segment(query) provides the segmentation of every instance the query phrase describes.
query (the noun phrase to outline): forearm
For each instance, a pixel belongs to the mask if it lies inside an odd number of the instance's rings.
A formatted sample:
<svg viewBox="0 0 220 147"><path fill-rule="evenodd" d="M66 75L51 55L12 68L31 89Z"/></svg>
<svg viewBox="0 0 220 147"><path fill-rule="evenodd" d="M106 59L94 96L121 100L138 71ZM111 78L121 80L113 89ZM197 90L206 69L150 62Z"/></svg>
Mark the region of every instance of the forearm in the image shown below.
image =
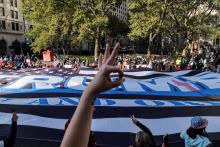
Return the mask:
<svg viewBox="0 0 220 147"><path fill-rule="evenodd" d="M122 70L114 66L111 65L113 65L118 52L119 46L120 48L120 43L118 42L113 50L111 54L106 52L106 54L105 58L102 63L103 63L101 67L93 80L89 85L85 91L84 91L79 104L69 125L65 134L62 142L61 147L87 147L88 145L90 131L92 120L93 108L93 104L92 104L96 94L112 89L120 85L124 82L124 74ZM110 78L111 73L118 73L118 75L119 79L112 82L111 77ZM106 50L110 52L110 45L107 45Z"/></svg>
<svg viewBox="0 0 220 147"><path fill-rule="evenodd" d="M91 126L92 121L93 107L92 103L95 96L87 91L85 91L82 96L80 100L80 103L77 108L72 118L67 130L65 134L62 142L61 147L86 147L88 146L89 134Z"/></svg>

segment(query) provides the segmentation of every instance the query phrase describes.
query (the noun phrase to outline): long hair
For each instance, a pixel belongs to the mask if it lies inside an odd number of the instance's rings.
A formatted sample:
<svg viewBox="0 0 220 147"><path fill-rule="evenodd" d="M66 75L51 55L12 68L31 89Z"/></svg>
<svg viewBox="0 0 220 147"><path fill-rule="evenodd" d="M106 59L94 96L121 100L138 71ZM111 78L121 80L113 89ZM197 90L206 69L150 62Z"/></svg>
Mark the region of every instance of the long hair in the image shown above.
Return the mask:
<svg viewBox="0 0 220 147"><path fill-rule="evenodd" d="M205 128L199 129L195 129L191 127L187 130L187 134L191 137L189 138L195 139L197 135L204 136L204 137L208 137L208 135L206 131L205 132Z"/></svg>
<svg viewBox="0 0 220 147"><path fill-rule="evenodd" d="M152 147L153 145L153 143L148 134L142 131L139 131L136 135L135 143L135 147Z"/></svg>

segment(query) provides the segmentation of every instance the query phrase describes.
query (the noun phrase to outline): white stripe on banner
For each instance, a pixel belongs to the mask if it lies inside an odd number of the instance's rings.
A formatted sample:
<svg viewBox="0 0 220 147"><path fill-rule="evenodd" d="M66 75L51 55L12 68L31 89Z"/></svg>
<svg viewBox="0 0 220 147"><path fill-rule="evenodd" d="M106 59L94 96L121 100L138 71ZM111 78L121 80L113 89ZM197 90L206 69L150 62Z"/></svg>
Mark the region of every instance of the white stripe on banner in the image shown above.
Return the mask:
<svg viewBox="0 0 220 147"><path fill-rule="evenodd" d="M65 124L67 121L67 119L58 119L54 118L42 117L34 115L26 114L18 114L18 125L30 126L41 127L54 129L58 129L60 130L64 129ZM12 114L8 113L4 113L0 112L0 125L3 124L11 124L11 120Z"/></svg>
<svg viewBox="0 0 220 147"><path fill-rule="evenodd" d="M98 71L94 70L81 70L80 69L79 74L95 74L93 75L97 74Z"/></svg>
<svg viewBox="0 0 220 147"><path fill-rule="evenodd" d="M142 123L148 127L152 132L155 136L167 134L175 134L185 130L189 127L190 123L191 117L171 117L173 118L153 119L139 119L141 123ZM139 131L138 127L137 127L131 122L130 118L105 118L101 119L93 119L92 126L92 130L96 132L111 132L120 133L118 132L124 133L126 132L135 133ZM54 119L45 117L41 117L33 115L25 114L19 114L18 125L21 125L32 126L50 128L63 130L65 124L67 120L63 119ZM207 132L212 133L216 132L220 132L220 116L205 116L204 118L208 119L209 121L209 125L207 128ZM0 113L0 124L10 124L11 122L11 118L12 114L6 113Z"/></svg>
<svg viewBox="0 0 220 147"><path fill-rule="evenodd" d="M162 72L148 71L144 71L130 72L125 72L123 73L127 75L140 76L146 76L154 74L161 74L173 76L179 76L184 75L192 71L190 70L183 70L185 71L170 72Z"/></svg>
<svg viewBox="0 0 220 147"><path fill-rule="evenodd" d="M154 100L134 99L103 99L97 98L95 105L96 106L104 106L109 107L107 106L116 107L182 107L201 106L220 106L220 101L187 101L167 100ZM77 106L79 103L79 98L65 97L61 97L59 98L30 98L26 99L16 98L0 98L0 104L3 105L23 105L42 106Z"/></svg>
<svg viewBox="0 0 220 147"><path fill-rule="evenodd" d="M124 72L125 75L142 76L146 76L154 74L161 74L173 76L180 76L188 73L192 71L190 70L183 70L185 71L170 72L163 72L149 71L145 71L129 72ZM92 75L95 74L93 75L97 74L98 71L92 70L93 71L89 70L80 70L79 74L86 74L90 75L90 74Z"/></svg>

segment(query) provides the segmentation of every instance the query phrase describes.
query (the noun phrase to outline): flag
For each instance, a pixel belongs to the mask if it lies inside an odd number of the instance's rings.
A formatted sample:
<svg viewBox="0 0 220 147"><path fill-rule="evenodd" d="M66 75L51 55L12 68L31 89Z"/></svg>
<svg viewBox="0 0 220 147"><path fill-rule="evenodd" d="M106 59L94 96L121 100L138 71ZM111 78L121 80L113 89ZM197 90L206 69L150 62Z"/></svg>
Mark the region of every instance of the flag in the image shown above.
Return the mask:
<svg viewBox="0 0 220 147"><path fill-rule="evenodd" d="M111 146L127 146L133 144L135 133L140 130L131 122L130 117L133 114L145 125L151 130L157 142L162 144L164 135L169 133L169 142L178 142L182 140L179 137L179 133L187 129L190 125L190 121L193 116L202 116L210 121L207 129L210 139L219 141L220 129L220 115L220 74L211 72L186 71L172 72L166 72L144 71L134 70L136 71L126 71L125 76L126 80L122 85L111 90L97 95L97 99L95 102L96 112L94 113L91 130L94 131L97 140L97 144L103 144ZM65 124L69 118L71 118L80 100L80 97L83 91L92 80L97 72L92 69L81 70L67 69L42 69L38 69L6 70L0 72L0 130L6 129L11 124L11 110L13 107L19 115L18 128L18 138L32 139L49 141L61 141L64 133ZM0 137L6 134L2 131L0 131ZM117 75L113 74L112 79L117 78Z"/></svg>

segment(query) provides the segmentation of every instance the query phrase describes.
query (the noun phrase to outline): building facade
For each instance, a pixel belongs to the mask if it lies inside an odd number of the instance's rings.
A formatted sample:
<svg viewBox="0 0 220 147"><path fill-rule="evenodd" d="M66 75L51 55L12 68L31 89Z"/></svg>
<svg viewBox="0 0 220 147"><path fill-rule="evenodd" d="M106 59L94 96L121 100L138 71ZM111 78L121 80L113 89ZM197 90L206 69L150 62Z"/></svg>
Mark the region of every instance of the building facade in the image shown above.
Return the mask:
<svg viewBox="0 0 220 147"><path fill-rule="evenodd" d="M129 0L123 0L121 5L118 7L117 6L113 12L113 15L117 16L119 20L120 20L125 23L128 23L128 4Z"/></svg>
<svg viewBox="0 0 220 147"><path fill-rule="evenodd" d="M23 16L21 11L22 3L21 5L21 0L0 0L0 55L9 54L7 55L15 54L19 54L23 51L21 51L22 47L22 43L24 42L24 21Z"/></svg>

